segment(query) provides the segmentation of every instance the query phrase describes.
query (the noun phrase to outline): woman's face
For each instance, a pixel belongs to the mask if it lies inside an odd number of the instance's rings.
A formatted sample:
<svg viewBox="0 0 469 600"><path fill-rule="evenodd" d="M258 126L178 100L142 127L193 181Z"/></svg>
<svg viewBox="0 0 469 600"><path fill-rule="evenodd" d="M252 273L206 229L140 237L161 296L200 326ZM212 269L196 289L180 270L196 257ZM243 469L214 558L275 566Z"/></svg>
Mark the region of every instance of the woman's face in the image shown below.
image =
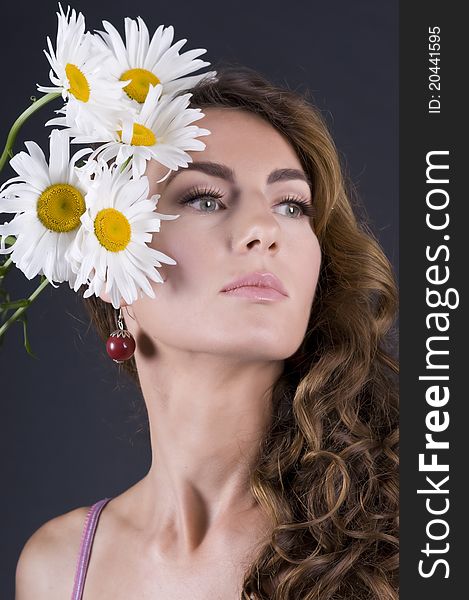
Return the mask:
<svg viewBox="0 0 469 600"><path fill-rule="evenodd" d="M293 355L304 338L320 269L321 251L309 217L289 204L279 204L288 196L313 202L308 183L300 178L281 179L268 184L269 175L277 169L303 169L292 147L274 128L254 114L235 109L208 108L197 125L211 130L211 134L201 138L206 144L205 150L191 152L194 166L209 162L219 164L232 171L233 182L220 174L209 174L199 169L181 168L162 183L155 183L167 173L167 169L155 161L148 162L146 173L150 183L150 194L161 194L156 211L166 214L180 214L176 220L161 222L161 231L153 234L151 246L175 259L178 265L164 265L158 270L165 280L163 284L151 282L157 298L142 297L128 308L135 321L126 316L126 326L135 335L144 332L157 348L162 344L169 348L229 356L243 360L281 360ZM220 290L235 278L255 271L274 273L283 283L288 295L277 302L227 295ZM180 201L195 187L202 191L191 203L183 205ZM206 197L213 190L220 198Z"/></svg>

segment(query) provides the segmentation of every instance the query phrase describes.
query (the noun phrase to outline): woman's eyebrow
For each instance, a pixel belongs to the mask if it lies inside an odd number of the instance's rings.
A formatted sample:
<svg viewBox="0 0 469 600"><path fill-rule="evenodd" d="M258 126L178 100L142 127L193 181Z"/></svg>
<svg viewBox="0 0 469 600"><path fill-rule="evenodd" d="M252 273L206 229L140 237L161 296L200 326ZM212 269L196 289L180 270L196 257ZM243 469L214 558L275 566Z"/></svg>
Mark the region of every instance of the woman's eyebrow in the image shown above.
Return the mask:
<svg viewBox="0 0 469 600"><path fill-rule="evenodd" d="M224 179L229 182L235 184L236 180L234 171L226 165L220 163L199 161L197 162L188 163L187 167L181 168L171 173L166 181L166 187L173 181L176 176L187 170L193 170L202 172L208 175L218 177ZM269 175L267 181L267 185L281 181L298 179L306 182L311 188L311 181L303 171L299 169L290 168L274 169Z"/></svg>

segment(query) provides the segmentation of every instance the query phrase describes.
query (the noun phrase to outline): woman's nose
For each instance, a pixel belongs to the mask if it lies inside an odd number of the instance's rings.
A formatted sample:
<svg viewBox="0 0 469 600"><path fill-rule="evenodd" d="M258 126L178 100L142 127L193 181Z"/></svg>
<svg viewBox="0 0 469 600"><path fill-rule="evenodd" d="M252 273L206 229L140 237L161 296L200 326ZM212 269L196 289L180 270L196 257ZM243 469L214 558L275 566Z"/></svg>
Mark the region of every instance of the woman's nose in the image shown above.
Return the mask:
<svg viewBox="0 0 469 600"><path fill-rule="evenodd" d="M254 246L258 246L264 249L277 248L280 240L280 227L277 219L272 210L271 203L261 196L252 194L238 199L237 208L237 213L233 221L231 230L233 242L239 249L250 248Z"/></svg>

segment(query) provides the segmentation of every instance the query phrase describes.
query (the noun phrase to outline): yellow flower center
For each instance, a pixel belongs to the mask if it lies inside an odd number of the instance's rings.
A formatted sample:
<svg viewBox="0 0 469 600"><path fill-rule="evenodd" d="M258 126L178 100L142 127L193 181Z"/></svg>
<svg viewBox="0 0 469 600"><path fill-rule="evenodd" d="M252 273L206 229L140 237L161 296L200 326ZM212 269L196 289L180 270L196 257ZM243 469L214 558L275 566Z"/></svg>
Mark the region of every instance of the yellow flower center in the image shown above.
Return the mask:
<svg viewBox="0 0 469 600"><path fill-rule="evenodd" d="M83 195L78 189L68 184L54 184L45 189L40 196L37 203L37 215L42 224L47 228L58 233L71 231L80 225L80 216L86 211L86 206Z"/></svg>
<svg viewBox="0 0 469 600"><path fill-rule="evenodd" d="M88 102L90 95L90 88L87 80L85 76L80 69L71 63L67 63L65 70L69 83L69 92L75 96L79 100L83 102Z"/></svg>
<svg viewBox="0 0 469 600"><path fill-rule="evenodd" d="M160 81L153 72L143 69L138 68L125 71L120 78L121 81L132 80L127 86L123 88L124 90L130 98L135 100L140 103L144 103L148 93L150 84L156 86Z"/></svg>
<svg viewBox="0 0 469 600"><path fill-rule="evenodd" d="M143 125L134 122L132 134L131 145L138 146L151 146L156 144L157 140L155 135L153 131ZM118 130L117 132L121 141L122 141L122 130Z"/></svg>
<svg viewBox="0 0 469 600"><path fill-rule="evenodd" d="M100 244L108 250L114 252L118 252L125 249L131 238L131 227L127 218L119 211L113 208L107 208L98 212L94 222L94 228L95 234Z"/></svg>

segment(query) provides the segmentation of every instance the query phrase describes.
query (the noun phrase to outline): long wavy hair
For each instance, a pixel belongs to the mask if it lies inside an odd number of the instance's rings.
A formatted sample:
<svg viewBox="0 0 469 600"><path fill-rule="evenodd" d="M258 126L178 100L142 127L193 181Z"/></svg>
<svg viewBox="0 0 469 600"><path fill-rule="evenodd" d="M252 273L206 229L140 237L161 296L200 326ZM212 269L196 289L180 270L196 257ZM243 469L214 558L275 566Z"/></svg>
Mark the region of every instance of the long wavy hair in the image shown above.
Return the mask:
<svg viewBox="0 0 469 600"><path fill-rule="evenodd" d="M311 223L321 246L322 263L306 334L297 352L286 360L284 371L272 389L273 420L260 445L258 461L250 476L251 493L272 521L273 528L260 546L260 551L245 573L241 597L271 600L396 600L398 596L398 377L396 319L398 297L393 269L372 232L364 210L346 182L337 150L321 114L310 100L308 91L301 93L275 86L254 70L230 64L218 69L218 81L201 80L191 91L191 108L228 107L253 112L271 124L290 142L311 182L315 212ZM111 305L94 296L82 300L103 342L116 327L116 312ZM134 358L122 365L136 384L140 386Z"/></svg>

